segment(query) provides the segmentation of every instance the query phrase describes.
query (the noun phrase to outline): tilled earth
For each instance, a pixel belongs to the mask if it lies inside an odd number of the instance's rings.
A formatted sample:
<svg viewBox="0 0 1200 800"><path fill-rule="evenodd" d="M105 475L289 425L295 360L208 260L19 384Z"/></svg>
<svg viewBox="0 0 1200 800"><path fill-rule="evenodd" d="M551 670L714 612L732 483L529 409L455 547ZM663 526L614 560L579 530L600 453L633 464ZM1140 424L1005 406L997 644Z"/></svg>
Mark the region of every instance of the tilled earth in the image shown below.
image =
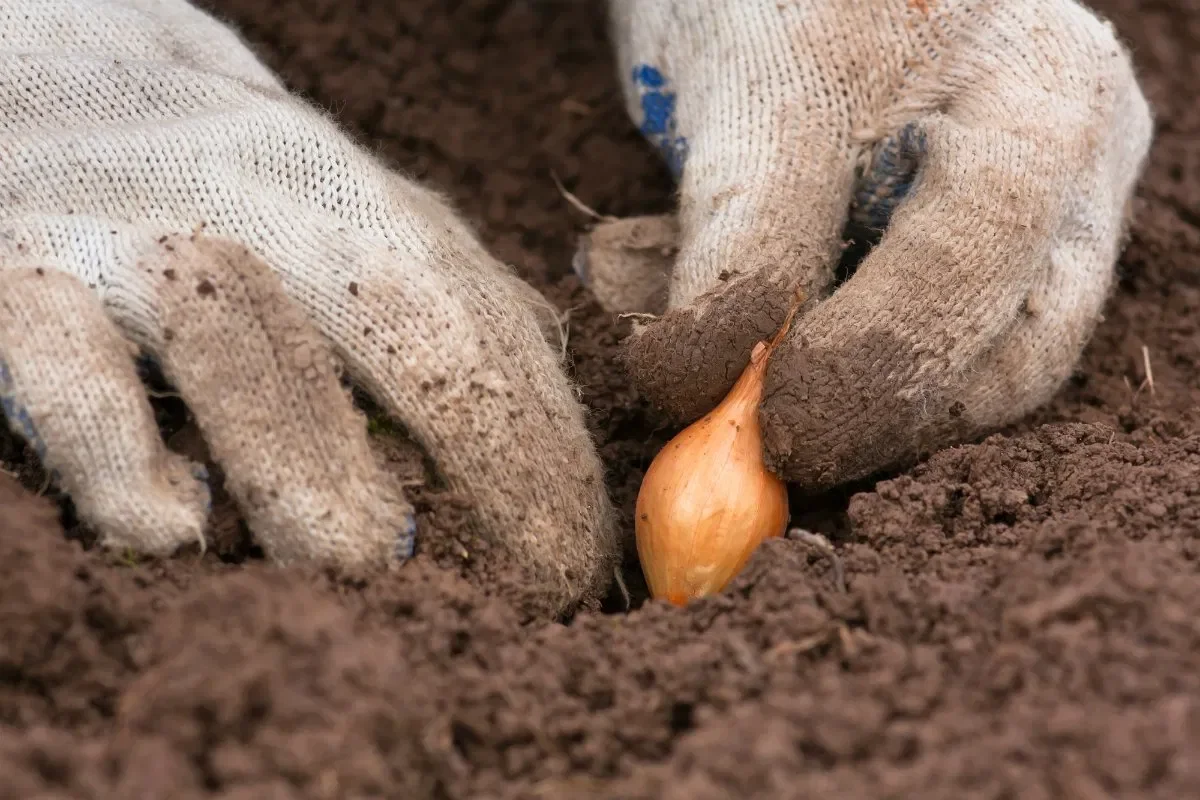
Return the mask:
<svg viewBox="0 0 1200 800"><path fill-rule="evenodd" d="M845 568L844 588L826 555L797 540L766 544L730 591L682 610L646 602L631 560L632 611L615 591L604 613L582 614L565 624L529 624L424 554L389 581L265 566L234 518L222 508L208 553L155 562L99 554L15 440L3 439L0 455L38 499L0 475L0 798L667 798L1150 798L1195 797L1200 780L1200 101L1200 7L1163 0L1097 2L1130 43L1158 120L1157 134L1117 292L1078 372L1050 406L1003 435L940 453L907 473L806 502L796 522L829 535ZM562 199L553 176L603 214L666 211L672 199L665 172L624 116L604 35L602 3L483 0L209 0L212 9L239 25L272 66L395 166L448 192L493 248L567 311L573 364L627 524L642 471L670 432L627 386L613 357L625 325L599 310L569 272L575 238L589 220ZM430 487L418 491L424 535L453 537L456 504ZM420 469L416 454L385 431L379 436L401 469ZM173 440L186 447L190 429L168 404L161 413Z"/></svg>

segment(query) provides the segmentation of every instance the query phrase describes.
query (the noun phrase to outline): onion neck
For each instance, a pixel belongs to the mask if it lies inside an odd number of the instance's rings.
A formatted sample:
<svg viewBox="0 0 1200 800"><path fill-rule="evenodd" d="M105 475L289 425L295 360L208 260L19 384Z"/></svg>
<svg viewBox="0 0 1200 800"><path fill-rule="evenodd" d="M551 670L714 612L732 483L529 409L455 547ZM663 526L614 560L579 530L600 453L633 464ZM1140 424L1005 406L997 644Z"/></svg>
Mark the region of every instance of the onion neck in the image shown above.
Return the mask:
<svg viewBox="0 0 1200 800"><path fill-rule="evenodd" d="M771 348L765 342L760 342L755 345L748 364L718 408L727 412L732 411L741 416L755 413L762 398L766 366Z"/></svg>

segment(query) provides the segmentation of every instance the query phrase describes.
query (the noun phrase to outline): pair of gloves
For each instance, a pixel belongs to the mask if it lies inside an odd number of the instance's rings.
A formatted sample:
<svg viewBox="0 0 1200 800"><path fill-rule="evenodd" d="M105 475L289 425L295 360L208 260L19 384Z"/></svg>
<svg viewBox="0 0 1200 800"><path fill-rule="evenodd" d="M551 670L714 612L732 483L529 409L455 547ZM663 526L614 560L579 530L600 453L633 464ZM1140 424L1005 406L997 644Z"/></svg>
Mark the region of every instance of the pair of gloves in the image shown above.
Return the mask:
<svg viewBox="0 0 1200 800"><path fill-rule="evenodd" d="M204 469L163 446L134 358L148 353L188 404L231 493L268 556L281 563L320 559L347 565L401 562L414 551L413 510L402 489L375 460L342 376L367 391L427 449L449 486L472 499L471 521L490 558L520 565L527 580L514 598L550 615L594 599L608 584L620 546L601 464L561 361L553 307L490 254L442 197L390 170L280 83L230 28L184 0L7 0L0 10L0 397L9 425L28 440L105 544L161 556L202 537L210 504ZM1047 400L1071 371L1105 303L1152 130L1149 108L1112 26L1071 0L610 0L611 32L630 115L678 178L679 214L601 222L581 242L574 268L607 310L647 314L626 344L626 366L640 392L684 423L706 412L729 390L756 342L776 330L797 287L811 298L769 367L761 415L768 466L809 490L852 480L1011 421ZM846 223L883 235L845 283L837 273Z"/></svg>

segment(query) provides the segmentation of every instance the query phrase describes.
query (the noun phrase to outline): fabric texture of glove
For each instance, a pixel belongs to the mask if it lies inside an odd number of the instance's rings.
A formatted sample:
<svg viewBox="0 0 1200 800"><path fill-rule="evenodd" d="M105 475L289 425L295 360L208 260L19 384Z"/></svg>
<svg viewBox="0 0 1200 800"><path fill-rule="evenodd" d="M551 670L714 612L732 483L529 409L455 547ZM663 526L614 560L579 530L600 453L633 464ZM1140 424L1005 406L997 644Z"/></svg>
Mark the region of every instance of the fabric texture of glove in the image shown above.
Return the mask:
<svg viewBox="0 0 1200 800"><path fill-rule="evenodd" d="M797 287L811 298L768 368L762 409L766 462L784 477L814 491L873 473L1009 423L1049 399L1071 372L1102 312L1127 229L1130 201L1152 138L1152 118L1126 52L1109 24L1073 0L680 0L612 0L612 31L630 114L678 178L679 215L603 222L581 243L575 268L609 310L659 315L636 328L625 349L631 375L646 397L685 423L719 403L746 364L753 344L776 330ZM837 270L848 220L883 234L849 279L839 284Z"/></svg>
<svg viewBox="0 0 1200 800"><path fill-rule="evenodd" d="M503 588L539 612L552 613L591 599L608 583L618 546L600 461L585 426L582 408L561 367L555 310L487 252L442 198L385 168L319 111L290 94L228 27L182 0L11 0L0 5L0 264L0 391L9 423L29 440L106 544L161 555L203 535L209 497L202 469L164 448L133 360L138 350L150 354L189 405L233 496L269 557L277 561L324 560L346 565L397 562L413 552L413 507L369 449L364 416L353 407L340 372L369 393L427 449L449 487L471 501L474 540L461 542L483 574L504 558L525 568L524 578Z"/></svg>

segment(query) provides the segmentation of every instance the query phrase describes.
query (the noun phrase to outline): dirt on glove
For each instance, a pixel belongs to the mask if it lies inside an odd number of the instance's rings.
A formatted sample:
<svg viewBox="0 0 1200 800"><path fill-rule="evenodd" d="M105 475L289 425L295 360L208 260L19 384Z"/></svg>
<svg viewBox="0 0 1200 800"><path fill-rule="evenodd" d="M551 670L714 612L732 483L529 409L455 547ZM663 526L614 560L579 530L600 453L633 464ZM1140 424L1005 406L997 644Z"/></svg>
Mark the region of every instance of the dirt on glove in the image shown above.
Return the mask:
<svg viewBox="0 0 1200 800"><path fill-rule="evenodd" d="M844 591L828 556L799 540L767 543L729 591L681 611L646 602L630 547L631 612L615 590L604 613L581 614L563 624L523 624L511 609L482 595L455 572L457 505L432 485L417 489L423 553L389 580L266 566L220 495L210 551L156 563L95 551L62 498L31 496L46 486L36 466L12 436L0 440L0 457L31 491L0 475L0 798L690 798L1181 798L1200 785L1200 228L1200 13L1157 0L1098 2L1131 44L1159 124L1116 294L1078 372L1050 406L1002 435L935 455L907 473L796 504L796 524L830 536L845 570ZM569 313L570 352L627 529L641 473L672 431L629 389L614 358L626 325L601 312L569 272L575 237L589 221L558 194L552 175L602 213L622 216L670 209L668 174L625 117L604 36L602 3L213 0L212 9L241 26L269 63L391 163L446 192L478 224L486 243ZM419 481L423 468L416 451L380 424L377 439L397 468ZM171 400L159 401L163 427L182 450L192 434Z"/></svg>

